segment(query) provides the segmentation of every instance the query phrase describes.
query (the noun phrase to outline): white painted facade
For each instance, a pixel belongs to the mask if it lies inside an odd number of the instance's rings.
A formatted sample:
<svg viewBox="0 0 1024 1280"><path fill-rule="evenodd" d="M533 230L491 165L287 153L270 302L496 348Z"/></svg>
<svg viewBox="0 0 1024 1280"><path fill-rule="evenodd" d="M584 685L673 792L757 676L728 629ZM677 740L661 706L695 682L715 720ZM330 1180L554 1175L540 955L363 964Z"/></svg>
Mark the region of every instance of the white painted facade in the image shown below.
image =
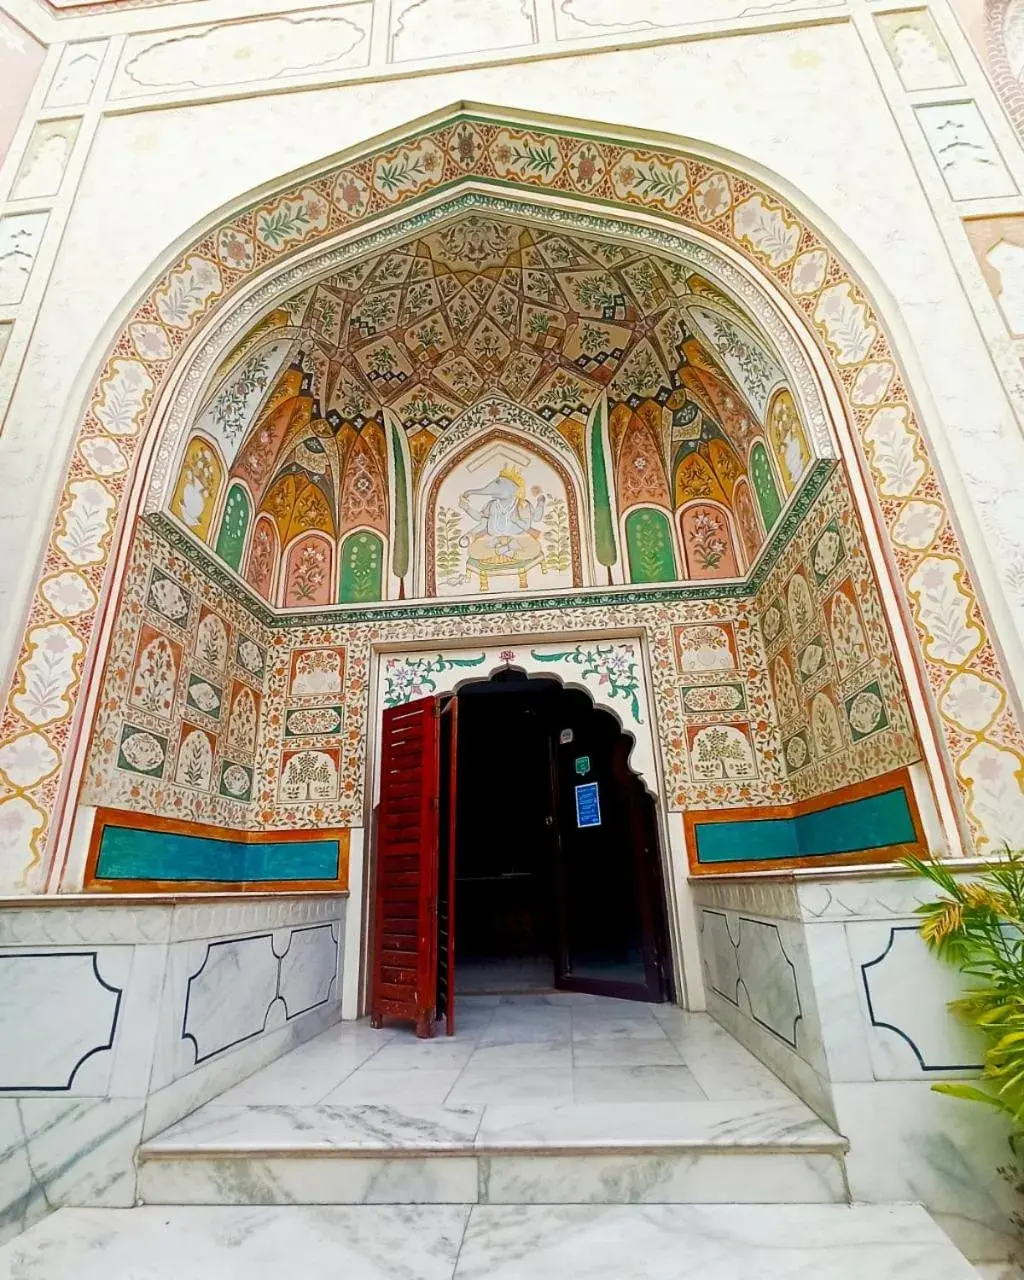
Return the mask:
<svg viewBox="0 0 1024 1280"><path fill-rule="evenodd" d="M761 177L836 246L874 301L904 367L1016 701L1024 663L1024 338L1019 295L1024 221L1024 148L954 9L943 0L901 11L874 0L744 5L737 0L368 0L316 8L286 0L192 0L178 4L76 6L5 0L0 15L0 74L24 32L46 50L0 169L0 687L13 680L26 618L80 417L109 344L164 267L206 228L288 175L461 102L592 123L696 149ZM0 1093L0 1239L45 1213L48 1201L129 1205L136 1195L130 1159L138 1143L337 1017L358 1012L360 932L344 929L345 903L249 905L236 898L221 909L186 906L0 905L0 1046L9 1024L27 1057L55 1079L101 1042L109 1011L88 981L78 1009L89 1027L65 1026L66 1045L32 1008L65 980L32 963L32 983L4 983L2 964L55 948L99 948L103 981L125 991L131 1041L108 1066L78 1073L57 1106L38 1083L11 1079ZM1000 1127L929 1093L930 1080L971 1071L961 1034L944 1013L948 976L914 948L912 891L899 875L795 876L696 886L690 906L683 849L669 850L695 930L682 936L689 1008L707 1008L818 1113L852 1140L847 1170L854 1200L923 1200L972 1258L997 1260L1005 1254L1010 1193L991 1175L1003 1151ZM277 976L293 927L315 922L331 940L292 980L336 983L294 1026L282 1020L261 965L214 978L208 1025L228 1009L241 1030L219 1067L180 1059L187 987L214 946L272 931L268 963ZM44 1195L32 1125L55 1128L61 1157L93 1152ZM1000 218L1007 229L979 261L968 235L971 221ZM756 1012L759 999L793 1016L793 1043ZM745 996L730 1003L716 985L733 967ZM362 834L350 850L355 884L362 873ZM62 1060L44 1061L43 1038L61 1048Z"/></svg>

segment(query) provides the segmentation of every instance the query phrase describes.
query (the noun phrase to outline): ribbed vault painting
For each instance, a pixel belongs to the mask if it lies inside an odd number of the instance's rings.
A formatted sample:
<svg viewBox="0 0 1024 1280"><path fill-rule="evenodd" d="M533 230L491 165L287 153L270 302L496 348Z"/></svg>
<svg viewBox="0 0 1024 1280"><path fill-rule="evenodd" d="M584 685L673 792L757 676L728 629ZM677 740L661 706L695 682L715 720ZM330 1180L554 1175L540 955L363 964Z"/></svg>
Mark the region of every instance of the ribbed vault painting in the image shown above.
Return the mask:
<svg viewBox="0 0 1024 1280"><path fill-rule="evenodd" d="M170 503L171 514L271 604L285 608L627 582L644 583L744 576L812 460L807 434L772 343L737 301L690 265L651 254L643 245L590 239L470 213L435 232L350 267L282 301L253 327L217 371L184 453Z"/></svg>

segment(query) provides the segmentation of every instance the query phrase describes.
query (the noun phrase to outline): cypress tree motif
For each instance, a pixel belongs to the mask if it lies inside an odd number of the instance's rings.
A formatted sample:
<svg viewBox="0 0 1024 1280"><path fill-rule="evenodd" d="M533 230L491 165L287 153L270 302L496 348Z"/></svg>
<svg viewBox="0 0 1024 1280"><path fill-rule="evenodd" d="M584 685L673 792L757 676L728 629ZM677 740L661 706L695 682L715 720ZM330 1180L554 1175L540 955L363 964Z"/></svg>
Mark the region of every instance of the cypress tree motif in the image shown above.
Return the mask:
<svg viewBox="0 0 1024 1280"><path fill-rule="evenodd" d="M606 413L605 402L603 396L598 402L591 420L590 433L590 462L594 520L595 549L598 562L607 568L609 584L612 580L611 570L617 559L615 540L604 448Z"/></svg>

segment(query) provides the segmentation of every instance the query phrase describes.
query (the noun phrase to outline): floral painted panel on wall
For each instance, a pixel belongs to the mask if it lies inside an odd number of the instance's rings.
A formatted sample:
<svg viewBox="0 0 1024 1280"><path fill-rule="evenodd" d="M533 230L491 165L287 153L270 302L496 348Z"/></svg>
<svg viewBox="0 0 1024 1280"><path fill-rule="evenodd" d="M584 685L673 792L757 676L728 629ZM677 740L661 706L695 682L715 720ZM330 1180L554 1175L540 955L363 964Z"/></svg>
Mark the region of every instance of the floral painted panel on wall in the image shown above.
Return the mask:
<svg viewBox="0 0 1024 1280"><path fill-rule="evenodd" d="M784 736L784 758L797 800L886 772L921 757L878 589L864 549L846 481L837 473L810 511L758 594L760 623Z"/></svg>
<svg viewBox="0 0 1024 1280"><path fill-rule="evenodd" d="M243 826L300 827L310 820L342 826L362 823L371 686L368 677L373 643L414 645L421 651L380 657L383 706L441 692L512 663L584 688L653 744L671 808L777 805L855 783L917 758L919 753L845 483L835 474L757 599L745 599L553 609L407 620L381 618L379 624L264 628L209 584L143 525L129 570L128 598L154 599L180 617L180 599L187 601L179 660L191 673L177 682L170 717L125 707L117 690L131 685L118 653L135 656L143 627L149 644L168 621L150 602L140 623L122 613L90 762L88 796L91 801ZM565 634L579 627L630 631L645 638L652 677L647 695L637 641L537 642L546 633ZM481 644L479 650L451 648L469 634Z"/></svg>
<svg viewBox="0 0 1024 1280"><path fill-rule="evenodd" d="M129 561L96 716L82 795L84 801L182 819L236 827L250 824L251 762L261 734L260 707L270 635L245 610L215 587L144 525L139 524ZM228 739L248 748L242 759L233 758Z"/></svg>

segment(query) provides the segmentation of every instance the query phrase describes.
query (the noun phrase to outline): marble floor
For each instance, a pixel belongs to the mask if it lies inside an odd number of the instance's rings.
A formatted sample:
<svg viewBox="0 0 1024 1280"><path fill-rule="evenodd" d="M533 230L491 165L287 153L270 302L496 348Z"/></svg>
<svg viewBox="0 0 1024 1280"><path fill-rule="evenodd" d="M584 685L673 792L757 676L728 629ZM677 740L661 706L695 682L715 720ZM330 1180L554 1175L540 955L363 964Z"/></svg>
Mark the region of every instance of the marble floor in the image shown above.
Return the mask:
<svg viewBox="0 0 1024 1280"><path fill-rule="evenodd" d="M677 1007L575 994L464 996L457 1002L457 1034L419 1041L408 1027L372 1030L367 1021L339 1024L220 1095L210 1106L335 1106L382 1103L403 1107L486 1105L539 1102L550 1104L721 1102L795 1102L789 1089L708 1015L686 1013Z"/></svg>
<svg viewBox="0 0 1024 1280"><path fill-rule="evenodd" d="M419 1040L406 1028L371 1029L366 1022L339 1024L221 1095L145 1143L140 1152L139 1196L147 1204L572 1203L833 1203L845 1200L844 1141L712 1019L667 1006L557 993L548 995L469 997L460 1000L456 1036Z"/></svg>
<svg viewBox="0 0 1024 1280"><path fill-rule="evenodd" d="M554 965L548 957L525 958L504 958L482 961L460 962L456 971L456 986L457 996L516 993L553 993Z"/></svg>
<svg viewBox="0 0 1024 1280"><path fill-rule="evenodd" d="M0 1249L0 1280L275 1280L294 1271L311 1280L345 1276L360 1280L658 1280L968 1280L979 1277L927 1214L917 1206L614 1205L502 1206L452 1204L431 1206L133 1208L129 1209L63 1209Z"/></svg>

